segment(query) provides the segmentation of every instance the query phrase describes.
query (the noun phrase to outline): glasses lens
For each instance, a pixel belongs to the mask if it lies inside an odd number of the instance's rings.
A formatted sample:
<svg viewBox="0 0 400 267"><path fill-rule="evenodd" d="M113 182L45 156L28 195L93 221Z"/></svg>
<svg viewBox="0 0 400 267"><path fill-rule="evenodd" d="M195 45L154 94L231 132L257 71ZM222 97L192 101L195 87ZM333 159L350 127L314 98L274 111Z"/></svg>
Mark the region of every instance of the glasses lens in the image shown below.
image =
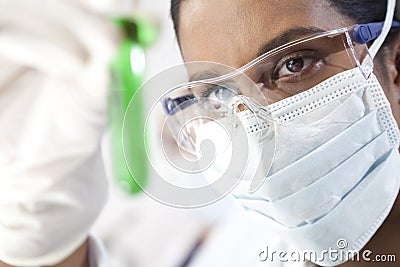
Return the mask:
<svg viewBox="0 0 400 267"><path fill-rule="evenodd" d="M207 123L215 121L223 121L224 131L231 133L237 123L237 119L235 113L240 112L240 108L245 102L258 103L252 105L263 106L267 105L267 102L255 83L246 76L229 67L223 65L211 63L197 62L199 63L191 63L187 65L188 74L190 82L176 87L162 98L162 103L164 111L167 115L166 123L180 148L194 155L198 155L199 143L197 139L197 135L199 127ZM206 76L206 80L195 81L197 79L204 79ZM225 74L227 77L221 79Z"/></svg>
<svg viewBox="0 0 400 267"><path fill-rule="evenodd" d="M352 41L347 31L338 30L305 38L270 51L237 70L223 65L211 63L191 63L186 66L191 82L177 87L169 92L162 100L165 112L170 118L168 123L175 138L181 146L191 153L195 153L196 133L196 127L210 121L228 118L234 126L235 122L235 113L246 110L256 113L255 107L261 108L273 103L306 91L333 76L347 70L357 67L367 54L367 47L356 43Z"/></svg>
<svg viewBox="0 0 400 267"><path fill-rule="evenodd" d="M245 68L245 74L258 84L265 97L269 103L273 103L300 93L310 89L325 80L341 72L357 67L357 63L366 55L367 50L366 46L353 43L346 33L347 32L329 34L307 39L289 44L282 48L273 50L262 57L254 63Z"/></svg>

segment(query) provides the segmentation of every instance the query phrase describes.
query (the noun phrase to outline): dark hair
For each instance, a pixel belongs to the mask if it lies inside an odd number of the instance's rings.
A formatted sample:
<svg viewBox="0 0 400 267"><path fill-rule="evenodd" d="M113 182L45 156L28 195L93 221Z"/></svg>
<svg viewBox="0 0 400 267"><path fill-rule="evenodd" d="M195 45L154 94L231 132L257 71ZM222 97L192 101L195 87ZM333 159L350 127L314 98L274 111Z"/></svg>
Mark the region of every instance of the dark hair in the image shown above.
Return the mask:
<svg viewBox="0 0 400 267"><path fill-rule="evenodd" d="M327 0L331 5L333 7L337 9L341 13L353 19L358 23L365 23L377 21L383 21L385 17L387 0ZM176 35L179 40L178 30L179 28L179 20L180 6L184 0L171 0L171 17L173 22ZM396 14L397 19L400 19L398 14Z"/></svg>
<svg viewBox="0 0 400 267"><path fill-rule="evenodd" d="M174 28L177 39L179 40L179 36L178 32L179 26L179 13L181 4L183 0L171 0L171 6L170 10L171 16L173 23Z"/></svg>
<svg viewBox="0 0 400 267"><path fill-rule="evenodd" d="M387 0L328 0L332 7L336 8L339 12L353 19L358 23L366 23L378 21L383 21L385 17L386 12Z"/></svg>

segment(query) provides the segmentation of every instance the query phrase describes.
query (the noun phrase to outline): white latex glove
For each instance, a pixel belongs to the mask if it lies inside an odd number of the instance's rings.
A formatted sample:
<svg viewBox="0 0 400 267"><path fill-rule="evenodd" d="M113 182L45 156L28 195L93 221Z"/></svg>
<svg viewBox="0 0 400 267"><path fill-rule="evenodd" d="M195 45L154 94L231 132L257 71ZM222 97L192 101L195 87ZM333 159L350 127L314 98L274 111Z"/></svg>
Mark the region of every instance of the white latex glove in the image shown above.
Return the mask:
<svg viewBox="0 0 400 267"><path fill-rule="evenodd" d="M107 186L99 150L100 139L105 122L108 91L108 63L114 52L114 45L112 39L114 32L105 18L93 14L71 1L13 0L2 0L0 10L0 192L0 261L19 266L33 266L52 265L61 261L70 255L87 237L88 232L104 204L107 194Z"/></svg>

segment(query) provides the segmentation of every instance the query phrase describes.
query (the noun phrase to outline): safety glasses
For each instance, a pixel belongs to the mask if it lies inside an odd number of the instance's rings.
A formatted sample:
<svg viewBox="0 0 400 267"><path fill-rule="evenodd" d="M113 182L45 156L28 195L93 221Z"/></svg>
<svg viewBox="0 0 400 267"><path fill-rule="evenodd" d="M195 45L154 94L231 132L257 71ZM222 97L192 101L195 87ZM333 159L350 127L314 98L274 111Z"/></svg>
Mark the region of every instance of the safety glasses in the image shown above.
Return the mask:
<svg viewBox="0 0 400 267"><path fill-rule="evenodd" d="M224 124L231 119L231 127L228 127L228 131L232 130L237 122L235 114L244 110L249 110L258 114L262 109L266 120L274 120L272 116L268 114L268 106L273 103L299 94L344 71L357 67L367 80L372 70L372 61L368 53L367 43L377 37L382 29L383 23L371 23L333 30L308 36L271 50L238 69L233 69L227 66L215 63L205 62L187 63L185 67L187 72L188 82L173 87L160 99L167 117L166 123L180 148L194 155L197 153L196 129L200 126L211 121L225 120ZM392 27L400 27L400 22L394 22Z"/></svg>

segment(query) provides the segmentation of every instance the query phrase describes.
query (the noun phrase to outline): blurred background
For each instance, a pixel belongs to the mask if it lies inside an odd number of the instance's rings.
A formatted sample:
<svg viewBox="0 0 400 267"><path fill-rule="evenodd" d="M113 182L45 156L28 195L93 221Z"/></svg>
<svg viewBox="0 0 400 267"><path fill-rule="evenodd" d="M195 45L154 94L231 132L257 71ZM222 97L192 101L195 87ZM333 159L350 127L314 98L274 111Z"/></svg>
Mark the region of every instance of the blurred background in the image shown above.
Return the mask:
<svg viewBox="0 0 400 267"><path fill-rule="evenodd" d="M106 160L106 172L111 186L109 200L92 231L103 241L109 255L112 265L116 267L141 266L180 266L186 262L192 250L206 233L211 223L207 217L196 216L198 211L185 210L169 207L154 200L143 193L135 192L135 188L129 188L129 183L116 179L113 163L112 152L114 142L112 130L108 130L103 139L103 154ZM182 61L169 13L170 1L148 0L135 0L122 3L110 3L104 6L103 10L108 13L112 10L111 6L121 5L126 7L111 12L125 18L130 18L134 21L139 18L146 25L141 25L146 33L150 35L148 43L143 46L143 58L138 55L138 62L133 58L132 65L142 65L137 78L142 82L171 66L182 64ZM148 179L151 174L145 172L145 175ZM145 94L142 100L146 101ZM118 168L124 168L121 164ZM135 38L131 36L127 38Z"/></svg>

